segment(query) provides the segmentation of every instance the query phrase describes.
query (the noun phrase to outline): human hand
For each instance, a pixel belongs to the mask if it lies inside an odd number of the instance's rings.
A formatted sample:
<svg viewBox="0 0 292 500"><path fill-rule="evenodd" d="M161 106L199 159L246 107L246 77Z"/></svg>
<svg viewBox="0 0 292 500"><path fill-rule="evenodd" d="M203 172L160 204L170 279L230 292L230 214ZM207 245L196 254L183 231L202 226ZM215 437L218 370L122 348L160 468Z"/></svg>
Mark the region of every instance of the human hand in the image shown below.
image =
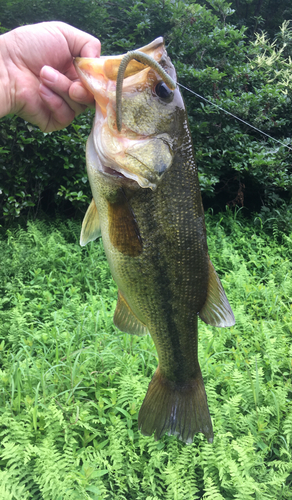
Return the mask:
<svg viewBox="0 0 292 500"><path fill-rule="evenodd" d="M80 83L73 64L73 57L100 57L100 44L99 40L88 34L62 22L46 22L40 24L24 26L0 36L0 60L1 64L0 85L0 117L9 113L13 113L34 124L38 125L42 131L49 132L63 128L70 124L74 117L82 112L89 105L93 104L93 97Z"/></svg>

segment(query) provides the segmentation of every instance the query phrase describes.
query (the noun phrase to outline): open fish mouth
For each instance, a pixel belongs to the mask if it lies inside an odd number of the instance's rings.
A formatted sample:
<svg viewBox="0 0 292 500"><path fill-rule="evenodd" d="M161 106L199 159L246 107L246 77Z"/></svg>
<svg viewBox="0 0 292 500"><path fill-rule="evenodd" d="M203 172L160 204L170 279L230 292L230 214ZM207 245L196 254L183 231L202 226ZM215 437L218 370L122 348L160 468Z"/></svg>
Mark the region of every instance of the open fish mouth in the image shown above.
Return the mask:
<svg viewBox="0 0 292 500"><path fill-rule="evenodd" d="M109 86L109 82L116 82L121 63L126 54L116 56L102 56L98 58L83 58L77 57L74 61L75 68L82 82L93 94L103 110L107 99L106 93L110 90ZM142 53L156 61L160 62L165 52L163 38L159 37L147 45L139 49L138 52ZM141 74L145 68L145 64L140 62L135 59L131 59L127 64L123 71L125 79L134 75L136 78L139 73L138 79L134 78L139 85L148 78L146 73ZM123 90L127 87L125 80L122 82ZM128 85L132 85L131 80Z"/></svg>
<svg viewBox="0 0 292 500"><path fill-rule="evenodd" d="M76 70L83 84L93 93L96 103L96 115L93 130L93 140L95 153L98 157L98 169L101 173L114 179L137 184L142 188L148 188L155 190L161 179L162 175L172 163L173 158L172 147L172 139L165 133L157 133L157 125L161 118L157 106L149 106L149 102L153 97L153 91L159 83L165 81L169 88L175 88L176 84L172 78L175 74L174 69L167 57L162 36L138 51L134 51L125 55L94 58L75 58L75 65ZM152 111L152 116L145 118L145 109ZM165 106L165 114L170 113Z"/></svg>

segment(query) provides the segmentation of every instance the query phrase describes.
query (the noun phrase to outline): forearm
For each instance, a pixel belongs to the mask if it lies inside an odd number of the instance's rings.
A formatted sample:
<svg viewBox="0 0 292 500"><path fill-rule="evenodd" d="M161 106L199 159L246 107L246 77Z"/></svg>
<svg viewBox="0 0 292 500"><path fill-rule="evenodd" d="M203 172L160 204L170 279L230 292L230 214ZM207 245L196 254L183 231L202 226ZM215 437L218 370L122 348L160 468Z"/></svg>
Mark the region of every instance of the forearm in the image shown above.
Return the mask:
<svg viewBox="0 0 292 500"><path fill-rule="evenodd" d="M11 112L13 107L12 99L14 88L14 84L11 80L9 73L9 66L11 63L9 60L6 41L7 39L7 35L1 35L0 38L0 118Z"/></svg>

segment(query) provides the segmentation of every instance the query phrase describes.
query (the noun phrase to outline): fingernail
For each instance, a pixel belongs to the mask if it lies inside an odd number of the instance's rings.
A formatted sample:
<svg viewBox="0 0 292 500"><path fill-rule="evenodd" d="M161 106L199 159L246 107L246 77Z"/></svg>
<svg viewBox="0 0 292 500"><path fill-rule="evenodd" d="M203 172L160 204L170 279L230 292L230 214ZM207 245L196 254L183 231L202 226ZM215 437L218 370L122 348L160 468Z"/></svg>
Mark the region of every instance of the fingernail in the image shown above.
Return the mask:
<svg viewBox="0 0 292 500"><path fill-rule="evenodd" d="M56 82L58 76L58 72L53 69L52 67L48 66L44 66L41 70L40 74L41 78L46 80L52 83Z"/></svg>
<svg viewBox="0 0 292 500"><path fill-rule="evenodd" d="M71 98L76 100L81 101L87 98L88 97L88 93L86 89L80 85L74 85L71 90L70 93Z"/></svg>

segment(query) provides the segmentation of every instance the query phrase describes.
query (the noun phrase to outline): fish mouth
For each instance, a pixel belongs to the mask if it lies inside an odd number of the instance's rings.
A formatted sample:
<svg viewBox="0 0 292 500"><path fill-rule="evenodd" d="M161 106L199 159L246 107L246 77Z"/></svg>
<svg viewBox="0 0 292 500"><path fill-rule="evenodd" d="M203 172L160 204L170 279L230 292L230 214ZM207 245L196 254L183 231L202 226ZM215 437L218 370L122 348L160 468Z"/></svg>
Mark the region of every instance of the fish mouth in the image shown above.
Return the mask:
<svg viewBox="0 0 292 500"><path fill-rule="evenodd" d="M77 57L74 61L74 65L77 73L85 87L92 93L102 110L104 112L108 101L106 95L110 82L116 82L119 69L122 60L126 54L122 54L117 56L102 56L98 58L91 58ZM159 37L147 45L138 50L151 57L156 61L160 61L165 51L163 38ZM138 83L141 84L147 80L147 72L144 72L145 65L134 59L128 63L124 76L125 79L134 75L138 78ZM124 79L123 86L123 90L127 87L127 83Z"/></svg>
<svg viewBox="0 0 292 500"><path fill-rule="evenodd" d="M172 151L171 140L163 134L158 138L154 132L141 129L138 122L126 120L122 130L117 126L116 105L117 78L121 62L126 54L117 56L102 56L98 58L76 58L74 62L77 73L85 87L93 94L96 102L96 112L93 130L93 140L95 153L98 157L99 172L117 182L129 183L133 186L155 190L161 180L163 172L172 164ZM134 96L143 94L144 90L151 93L155 79L153 69L133 58L126 66L122 86L123 95L127 96L128 102L133 103ZM175 71L172 65L167 63L167 55L162 36L138 50L139 52L151 57L161 65L166 64L170 75L175 77ZM133 113L133 107L128 113ZM159 161L157 166L157 156ZM127 115L127 111L123 112Z"/></svg>

